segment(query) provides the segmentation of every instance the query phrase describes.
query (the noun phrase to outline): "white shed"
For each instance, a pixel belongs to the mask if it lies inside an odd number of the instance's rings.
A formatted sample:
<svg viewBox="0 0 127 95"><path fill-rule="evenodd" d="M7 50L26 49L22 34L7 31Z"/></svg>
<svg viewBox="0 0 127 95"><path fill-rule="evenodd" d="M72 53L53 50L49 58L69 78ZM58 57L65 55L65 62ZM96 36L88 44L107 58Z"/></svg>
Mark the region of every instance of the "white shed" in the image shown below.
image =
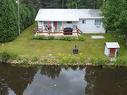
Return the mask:
<svg viewBox="0 0 127 95"><path fill-rule="evenodd" d="M107 56L112 57L116 57L119 51L120 46L119 46L118 42L107 42L105 43L105 47L104 54Z"/></svg>

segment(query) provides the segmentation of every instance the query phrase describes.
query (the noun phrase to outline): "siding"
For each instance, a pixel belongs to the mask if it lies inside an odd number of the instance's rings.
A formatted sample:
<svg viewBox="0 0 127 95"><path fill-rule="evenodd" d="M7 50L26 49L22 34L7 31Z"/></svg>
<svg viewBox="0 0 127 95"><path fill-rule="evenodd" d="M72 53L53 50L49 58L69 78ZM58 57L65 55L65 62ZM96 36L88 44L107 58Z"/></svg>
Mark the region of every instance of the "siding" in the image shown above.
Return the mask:
<svg viewBox="0 0 127 95"><path fill-rule="evenodd" d="M103 28L103 24L101 23L100 27L97 27L95 24L95 19L86 19L84 24L83 25L82 20L78 20L80 21L77 23L78 28L84 33L105 33L105 29Z"/></svg>

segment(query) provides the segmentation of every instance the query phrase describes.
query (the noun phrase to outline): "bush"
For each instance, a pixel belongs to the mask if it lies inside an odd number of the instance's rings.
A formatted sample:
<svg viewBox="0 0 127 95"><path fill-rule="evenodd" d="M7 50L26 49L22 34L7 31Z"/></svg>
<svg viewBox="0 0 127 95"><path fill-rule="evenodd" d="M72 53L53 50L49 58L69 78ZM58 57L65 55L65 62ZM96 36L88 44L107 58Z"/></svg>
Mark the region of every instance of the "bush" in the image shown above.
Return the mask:
<svg viewBox="0 0 127 95"><path fill-rule="evenodd" d="M31 39L36 40L47 40L46 36L35 36Z"/></svg>
<svg viewBox="0 0 127 95"><path fill-rule="evenodd" d="M53 36L48 36L48 38L46 39L50 40L54 40L56 38Z"/></svg>
<svg viewBox="0 0 127 95"><path fill-rule="evenodd" d="M78 41L85 41L85 37L81 35L82 36L78 36Z"/></svg>
<svg viewBox="0 0 127 95"><path fill-rule="evenodd" d="M84 41L85 40L84 36L79 36L78 38L74 36L58 36L60 37L56 36L35 36L34 35L33 40L58 40L71 41Z"/></svg>
<svg viewBox="0 0 127 95"><path fill-rule="evenodd" d="M8 61L16 58L18 56L14 54L10 54L6 52L2 52L1 54L0 52L0 62L3 63L8 63Z"/></svg>
<svg viewBox="0 0 127 95"><path fill-rule="evenodd" d="M108 58L93 58L92 60L91 58L91 63L98 66L101 65L103 65L107 63L110 63Z"/></svg>
<svg viewBox="0 0 127 95"><path fill-rule="evenodd" d="M69 41L73 41L77 40L77 37L71 36L61 36L63 37L59 37L58 40L62 40Z"/></svg>
<svg viewBox="0 0 127 95"><path fill-rule="evenodd" d="M123 66L127 64L127 60L124 60L120 58L118 58L114 61L114 65L122 65Z"/></svg>
<svg viewBox="0 0 127 95"><path fill-rule="evenodd" d="M40 61L39 60L39 58L37 57L32 57L31 61L34 62Z"/></svg>

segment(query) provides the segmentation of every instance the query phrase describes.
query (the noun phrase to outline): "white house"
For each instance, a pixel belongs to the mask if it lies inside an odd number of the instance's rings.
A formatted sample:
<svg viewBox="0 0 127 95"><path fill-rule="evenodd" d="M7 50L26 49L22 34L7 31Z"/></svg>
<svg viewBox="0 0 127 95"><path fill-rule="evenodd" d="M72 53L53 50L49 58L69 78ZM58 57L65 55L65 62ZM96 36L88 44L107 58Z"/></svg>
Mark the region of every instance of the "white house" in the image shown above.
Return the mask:
<svg viewBox="0 0 127 95"><path fill-rule="evenodd" d="M104 54L107 56L112 57L116 57L119 51L120 46L119 46L118 42L107 42L105 43L105 47Z"/></svg>
<svg viewBox="0 0 127 95"><path fill-rule="evenodd" d="M75 35L82 32L83 33L105 33L105 30L103 26L102 21L103 16L101 16L101 11L97 9L40 9L37 14L36 19L35 17L35 22L36 20L38 24L37 31L38 33L42 33L42 34L46 33L59 34L63 35L66 30L66 32L71 29L73 30L71 34L70 32L69 35ZM65 29L68 28L70 29Z"/></svg>

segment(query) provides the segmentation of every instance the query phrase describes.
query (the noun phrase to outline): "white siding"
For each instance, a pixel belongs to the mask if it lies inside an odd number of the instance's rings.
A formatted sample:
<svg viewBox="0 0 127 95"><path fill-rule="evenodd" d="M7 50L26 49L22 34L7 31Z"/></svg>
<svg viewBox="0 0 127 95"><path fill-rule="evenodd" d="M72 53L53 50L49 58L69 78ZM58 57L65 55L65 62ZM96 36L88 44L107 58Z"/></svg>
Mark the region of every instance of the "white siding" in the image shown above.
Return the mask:
<svg viewBox="0 0 127 95"><path fill-rule="evenodd" d="M107 46L105 46L104 54L107 56L111 55L110 54L110 49L107 48Z"/></svg>
<svg viewBox="0 0 127 95"><path fill-rule="evenodd" d="M38 28L43 27L43 21L38 21Z"/></svg>
<svg viewBox="0 0 127 95"><path fill-rule="evenodd" d="M84 33L105 33L105 28L104 30L103 25L102 22L100 26L96 26L95 23L95 19L86 19L84 24L83 22L82 24L82 22L81 18L77 24L78 28Z"/></svg>
<svg viewBox="0 0 127 95"><path fill-rule="evenodd" d="M43 25L44 25L42 21L38 21L38 29L39 31L43 31Z"/></svg>

